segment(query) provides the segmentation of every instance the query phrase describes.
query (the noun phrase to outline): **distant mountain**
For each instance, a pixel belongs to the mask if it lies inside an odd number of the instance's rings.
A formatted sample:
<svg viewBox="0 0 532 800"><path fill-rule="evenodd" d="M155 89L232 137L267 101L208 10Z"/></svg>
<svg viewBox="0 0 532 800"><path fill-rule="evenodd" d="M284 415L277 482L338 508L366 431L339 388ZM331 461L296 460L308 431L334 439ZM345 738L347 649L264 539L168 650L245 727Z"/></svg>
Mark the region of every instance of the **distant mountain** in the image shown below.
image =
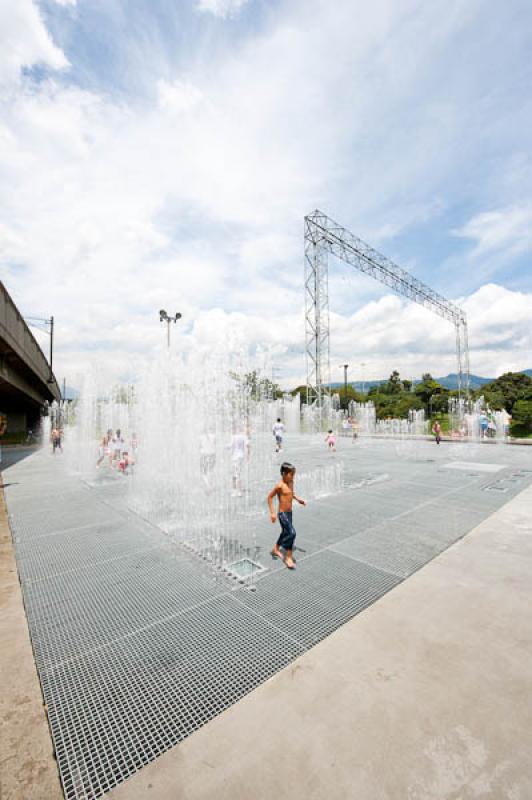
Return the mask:
<svg viewBox="0 0 532 800"><path fill-rule="evenodd" d="M435 377L434 380L449 390L456 390L458 387L457 373L451 373L443 377ZM387 378L380 380L374 380L362 382L358 381L348 383L357 391L367 391L374 386L379 386L387 382ZM470 385L472 389L477 389L488 383L492 382L496 378L479 376L472 374L470 376ZM335 389L340 389L344 386L343 382L335 382L330 384L330 388ZM518 371L532 378L532 369L528 369ZM414 379L415 384L420 382L420 379Z"/></svg>
<svg viewBox="0 0 532 800"><path fill-rule="evenodd" d="M454 390L458 388L458 377L456 373L451 373L444 377L437 377L434 379L444 387L450 390ZM475 389L479 388L483 385L491 382L495 378L488 378L470 374L470 383L471 389Z"/></svg>
<svg viewBox="0 0 532 800"><path fill-rule="evenodd" d="M444 377L436 377L435 380L450 391L458 388L457 376L455 373L451 373ZM477 389L488 383L492 382L496 378L488 378L470 374L470 385L472 389ZM525 370L516 371L532 378L532 369Z"/></svg>

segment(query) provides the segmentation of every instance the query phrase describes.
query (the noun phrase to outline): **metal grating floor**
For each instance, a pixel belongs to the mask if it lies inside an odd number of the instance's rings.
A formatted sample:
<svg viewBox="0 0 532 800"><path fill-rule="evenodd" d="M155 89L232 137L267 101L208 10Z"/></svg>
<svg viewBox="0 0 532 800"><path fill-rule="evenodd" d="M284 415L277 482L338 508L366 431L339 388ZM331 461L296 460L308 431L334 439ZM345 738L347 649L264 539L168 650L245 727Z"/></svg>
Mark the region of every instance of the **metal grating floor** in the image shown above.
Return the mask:
<svg viewBox="0 0 532 800"><path fill-rule="evenodd" d="M194 556L169 546L166 535L126 510L125 481L93 481L91 486L67 474L63 462L41 451L4 471L5 490L29 627L66 800L94 800L176 744L356 615L458 539L532 481L532 471L526 469L526 448L453 447L436 449L430 442L399 452L393 443L380 441L345 448L346 490L296 512L298 570L293 574L268 555L278 531L263 513L237 525L234 532L253 524L259 561L265 568L253 592L212 575ZM305 468L329 462L320 448L306 440L288 437L284 456ZM505 464L495 478L506 492L484 491L495 483L489 469L472 471L446 469L451 455L462 463ZM374 484L366 477L386 473L387 480Z"/></svg>

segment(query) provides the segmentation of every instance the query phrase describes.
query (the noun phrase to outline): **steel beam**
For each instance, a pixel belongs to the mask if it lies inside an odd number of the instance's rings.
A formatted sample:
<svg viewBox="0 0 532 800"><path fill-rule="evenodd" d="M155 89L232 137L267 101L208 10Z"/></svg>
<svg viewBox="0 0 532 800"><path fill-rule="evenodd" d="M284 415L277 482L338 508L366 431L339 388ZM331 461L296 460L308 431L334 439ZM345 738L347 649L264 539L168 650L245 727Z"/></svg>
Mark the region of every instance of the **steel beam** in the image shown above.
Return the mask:
<svg viewBox="0 0 532 800"><path fill-rule="evenodd" d="M395 292L427 308L455 325L459 392L468 394L470 385L467 321L465 312L321 212L317 210L305 217L305 297L307 380L307 402L315 401L321 404L323 396L328 390L329 376L329 324L327 255L330 253L365 274L369 275L390 288Z"/></svg>

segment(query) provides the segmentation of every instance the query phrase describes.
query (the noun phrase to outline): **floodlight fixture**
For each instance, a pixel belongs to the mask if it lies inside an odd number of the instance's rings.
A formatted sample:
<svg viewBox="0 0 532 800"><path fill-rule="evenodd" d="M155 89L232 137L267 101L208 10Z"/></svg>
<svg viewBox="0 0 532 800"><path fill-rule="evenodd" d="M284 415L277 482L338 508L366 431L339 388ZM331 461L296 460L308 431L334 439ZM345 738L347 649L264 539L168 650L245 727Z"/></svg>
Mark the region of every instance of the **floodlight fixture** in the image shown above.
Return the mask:
<svg viewBox="0 0 532 800"><path fill-rule="evenodd" d="M170 325L172 322L176 324L179 319L181 319L182 315L180 312L176 312L174 316L169 316L166 310L162 309L159 312L160 322L167 322L167 343L168 349L170 346Z"/></svg>

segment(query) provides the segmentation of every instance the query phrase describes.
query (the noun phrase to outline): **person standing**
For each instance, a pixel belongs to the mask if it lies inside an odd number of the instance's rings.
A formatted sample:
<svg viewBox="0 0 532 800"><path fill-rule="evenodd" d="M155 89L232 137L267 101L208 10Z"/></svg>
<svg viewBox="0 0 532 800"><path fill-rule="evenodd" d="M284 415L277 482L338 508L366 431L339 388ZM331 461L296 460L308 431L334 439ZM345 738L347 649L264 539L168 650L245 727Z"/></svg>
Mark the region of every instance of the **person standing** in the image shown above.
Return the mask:
<svg viewBox="0 0 532 800"><path fill-rule="evenodd" d="M277 418L277 420L273 427L272 431L276 441L276 452L280 452L282 449L283 439L285 427L280 418Z"/></svg>
<svg viewBox="0 0 532 800"><path fill-rule="evenodd" d="M121 434L121 430L117 429L115 434L112 439L112 461L115 462L116 460L116 467L119 464L122 451L123 440Z"/></svg>
<svg viewBox="0 0 532 800"><path fill-rule="evenodd" d="M433 432L435 436L436 442L439 446L441 439L441 426L438 420L433 424L432 428L432 432Z"/></svg>
<svg viewBox="0 0 532 800"><path fill-rule="evenodd" d="M108 438L106 434L102 439L98 451L98 457L96 465L96 468L99 469L105 457L108 452Z"/></svg>
<svg viewBox="0 0 532 800"><path fill-rule="evenodd" d="M54 427L51 432L52 451L55 456L56 449L59 449L62 453L61 431L56 427Z"/></svg>
<svg viewBox="0 0 532 800"><path fill-rule="evenodd" d="M329 452L336 452L336 436L332 429L329 429L325 441L327 444Z"/></svg>

